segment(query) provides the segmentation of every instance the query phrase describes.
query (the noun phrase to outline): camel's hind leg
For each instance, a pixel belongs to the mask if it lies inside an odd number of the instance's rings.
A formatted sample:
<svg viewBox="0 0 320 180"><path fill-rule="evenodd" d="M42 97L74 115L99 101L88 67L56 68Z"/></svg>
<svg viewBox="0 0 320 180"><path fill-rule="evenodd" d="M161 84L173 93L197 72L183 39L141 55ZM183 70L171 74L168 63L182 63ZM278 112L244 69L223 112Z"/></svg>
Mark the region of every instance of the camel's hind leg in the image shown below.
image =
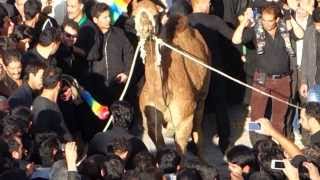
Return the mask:
<svg viewBox="0 0 320 180"><path fill-rule="evenodd" d="M189 138L192 132L193 124L193 119L194 117L192 113L191 115L190 115L182 120L180 122L176 128L175 137L175 139L177 147L177 151L182 154L185 154L187 151L187 146Z"/></svg>
<svg viewBox="0 0 320 180"><path fill-rule="evenodd" d="M176 104L170 107L172 116L172 119L175 126L175 139L177 147L177 151L182 154L186 154L187 148L188 141L191 136L192 131L193 127L194 112L196 108L195 103L193 102L188 101L184 101L183 103Z"/></svg>
<svg viewBox="0 0 320 180"><path fill-rule="evenodd" d="M153 106L145 106L143 113L143 121L144 133L148 133L149 136L153 142L156 146L157 149L165 145L164 139L161 132L162 128L163 115L162 112L157 109Z"/></svg>

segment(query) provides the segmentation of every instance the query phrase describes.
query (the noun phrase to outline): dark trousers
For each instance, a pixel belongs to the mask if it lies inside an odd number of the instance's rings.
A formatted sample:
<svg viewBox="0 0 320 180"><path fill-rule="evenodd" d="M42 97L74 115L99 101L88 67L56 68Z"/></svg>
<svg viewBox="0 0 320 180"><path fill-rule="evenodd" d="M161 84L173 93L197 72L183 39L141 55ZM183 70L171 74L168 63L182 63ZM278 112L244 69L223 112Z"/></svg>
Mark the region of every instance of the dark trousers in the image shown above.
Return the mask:
<svg viewBox="0 0 320 180"><path fill-rule="evenodd" d="M259 74L256 72L254 76L253 86L269 94L279 98L285 101L288 101L291 93L290 82L290 75L286 76L276 79L267 76L264 84L259 84L257 80ZM272 109L271 122L274 128L276 128L279 132L283 132L285 117L288 107L288 105L273 99L272 100ZM254 121L262 117L264 117L268 99L269 98L255 91L252 91L251 101L250 104L252 109L251 113L251 117L252 121Z"/></svg>

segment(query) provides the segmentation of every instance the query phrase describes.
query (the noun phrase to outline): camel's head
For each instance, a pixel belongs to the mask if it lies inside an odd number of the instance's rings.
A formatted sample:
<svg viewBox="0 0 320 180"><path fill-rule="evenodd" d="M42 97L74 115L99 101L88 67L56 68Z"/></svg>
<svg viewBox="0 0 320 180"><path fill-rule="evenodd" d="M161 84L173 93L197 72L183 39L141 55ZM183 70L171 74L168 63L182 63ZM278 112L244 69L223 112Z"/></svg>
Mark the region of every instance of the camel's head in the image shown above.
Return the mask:
<svg viewBox="0 0 320 180"><path fill-rule="evenodd" d="M157 23L159 23L157 19L159 12L157 5L150 0L144 0L137 2L136 7L133 11L132 15L134 16L135 23L135 27L137 34L138 37L142 39L147 39L152 36L151 35L156 33L157 29Z"/></svg>

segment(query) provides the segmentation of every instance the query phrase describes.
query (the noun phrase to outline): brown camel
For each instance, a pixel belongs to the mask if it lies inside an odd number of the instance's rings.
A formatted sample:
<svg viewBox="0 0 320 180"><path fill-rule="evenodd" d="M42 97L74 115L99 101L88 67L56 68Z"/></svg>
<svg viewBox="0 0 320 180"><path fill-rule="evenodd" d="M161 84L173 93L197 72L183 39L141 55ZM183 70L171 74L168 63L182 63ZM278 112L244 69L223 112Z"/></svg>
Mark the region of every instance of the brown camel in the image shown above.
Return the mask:
<svg viewBox="0 0 320 180"><path fill-rule="evenodd" d="M189 137L193 137L200 151L201 149L203 137L201 124L203 115L205 101L208 91L210 76L210 72L205 68L166 48L162 48L161 54L162 58L161 65L156 59L155 41L152 37L155 32L156 19L154 18L157 14L157 7L149 0L143 0L138 3L133 13L135 17L135 24L138 36L144 40L144 46L145 54L144 58L145 66L145 81L141 91L139 99L140 107L143 117L144 132L148 134L158 148L164 145L164 139L161 132L163 126L167 134L174 135L178 152L184 154L185 152ZM168 20L166 25L168 36L167 42L187 52L207 64L210 64L210 53L204 40L198 31L188 26L186 17L181 16Z"/></svg>

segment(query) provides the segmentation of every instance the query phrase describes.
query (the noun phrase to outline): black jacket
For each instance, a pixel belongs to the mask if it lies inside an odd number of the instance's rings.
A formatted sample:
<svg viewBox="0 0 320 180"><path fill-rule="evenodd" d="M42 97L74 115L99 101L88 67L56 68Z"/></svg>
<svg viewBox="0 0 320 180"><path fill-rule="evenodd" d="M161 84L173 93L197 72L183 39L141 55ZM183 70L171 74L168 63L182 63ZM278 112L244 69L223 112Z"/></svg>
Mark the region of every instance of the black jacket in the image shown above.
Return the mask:
<svg viewBox="0 0 320 180"><path fill-rule="evenodd" d="M51 101L44 97L40 96L39 96L34 100L33 105L32 113L33 115L32 126L31 130L34 134L51 131L55 132L60 138L66 140L64 141L69 141L73 139L67 127L66 126L63 116L57 104Z"/></svg>
<svg viewBox="0 0 320 180"><path fill-rule="evenodd" d="M92 61L99 60L101 57L99 50L99 47L101 43L99 41L99 32L98 28L94 25L92 21L85 17L85 21L80 26L79 36L75 45L77 51L75 51L75 60L73 64L73 68L75 72L74 72L76 77L79 81L79 83L86 87L86 80L90 71L89 69L89 65L90 65Z"/></svg>
<svg viewBox="0 0 320 180"><path fill-rule="evenodd" d="M8 102L11 109L15 109L13 108L20 106L25 106L30 108L32 104L33 100L33 94L32 90L28 84L26 83L25 83L17 89L9 98Z"/></svg>
<svg viewBox="0 0 320 180"><path fill-rule="evenodd" d="M116 75L120 73L124 73L128 75L131 66L133 55L133 48L131 44L122 29L115 27L111 27L109 31L104 34L100 33L100 38L101 42L103 42L100 46L100 53L102 54L102 58L98 61L93 62L91 76L94 83L98 82L95 80L102 80L107 87L112 86L112 83L114 83Z"/></svg>
<svg viewBox="0 0 320 180"><path fill-rule="evenodd" d="M62 43L59 47L59 48L56 53L55 56L57 60L57 66L62 69L64 74L68 74L73 76L75 75L73 67L73 63L75 62L75 58L73 50L73 46L71 47L69 47L65 45Z"/></svg>
<svg viewBox="0 0 320 180"><path fill-rule="evenodd" d="M27 51L27 52L23 54L22 59L22 63L25 67L30 61L39 61L43 62L48 66L52 67L56 67L57 65L57 61L54 56L49 56L49 58L45 59L47 58L42 57L36 48L33 48Z"/></svg>

